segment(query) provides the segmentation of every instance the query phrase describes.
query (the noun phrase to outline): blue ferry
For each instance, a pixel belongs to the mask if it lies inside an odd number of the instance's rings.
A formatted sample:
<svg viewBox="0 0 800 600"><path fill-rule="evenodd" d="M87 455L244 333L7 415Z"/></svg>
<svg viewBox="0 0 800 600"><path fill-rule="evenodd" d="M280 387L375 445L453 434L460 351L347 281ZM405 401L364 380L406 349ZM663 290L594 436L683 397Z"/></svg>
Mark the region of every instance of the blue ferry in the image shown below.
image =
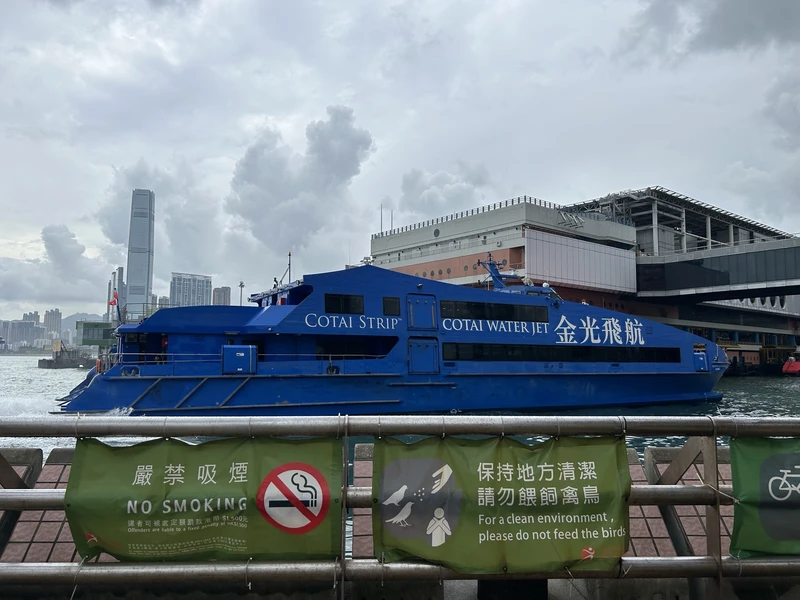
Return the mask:
<svg viewBox="0 0 800 600"><path fill-rule="evenodd" d="M368 265L314 275L249 297L256 306L204 306L161 309L137 324L121 324L115 332L119 342L111 358L92 369L85 380L60 401L60 410L69 413L101 413L117 409L133 415L342 415L536 410L718 400L722 395L713 390L729 363L723 348L705 339L661 323L585 304L565 301L549 285L532 285L514 274L502 274L491 256L481 263L493 281L493 290L437 282Z"/></svg>

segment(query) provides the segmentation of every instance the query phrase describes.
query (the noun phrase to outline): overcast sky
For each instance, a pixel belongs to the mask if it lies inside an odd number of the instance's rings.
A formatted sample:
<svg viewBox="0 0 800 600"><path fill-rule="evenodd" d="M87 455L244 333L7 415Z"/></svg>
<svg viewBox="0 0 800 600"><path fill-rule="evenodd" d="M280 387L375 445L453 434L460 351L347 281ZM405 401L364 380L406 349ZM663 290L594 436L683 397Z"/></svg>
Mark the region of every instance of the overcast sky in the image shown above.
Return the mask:
<svg viewBox="0 0 800 600"><path fill-rule="evenodd" d="M558 203L582 201L624 189L660 185L791 232L800 232L800 51L800 3L796 0L609 0L448 2L439 0L326 2L251 0L1 0L0 19L0 319L20 318L24 309L105 312L106 283L114 266L124 266L132 187L152 188L156 195L155 292L167 295L171 270L213 275L215 286L246 282L245 294L261 291L284 272L287 251L293 252L293 274L338 269L369 254L369 236L380 229L380 203L388 229L390 207L397 226L525 193Z"/></svg>

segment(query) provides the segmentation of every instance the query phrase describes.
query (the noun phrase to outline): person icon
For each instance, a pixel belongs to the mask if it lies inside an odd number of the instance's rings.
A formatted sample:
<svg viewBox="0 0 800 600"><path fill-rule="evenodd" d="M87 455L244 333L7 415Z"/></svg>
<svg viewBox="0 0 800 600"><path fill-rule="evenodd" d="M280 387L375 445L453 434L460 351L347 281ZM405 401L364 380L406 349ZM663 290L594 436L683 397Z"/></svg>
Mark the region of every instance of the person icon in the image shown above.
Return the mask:
<svg viewBox="0 0 800 600"><path fill-rule="evenodd" d="M445 543L447 535L452 535L449 523L447 521L444 517L444 510L441 508L436 508L434 512L434 517L429 523L426 530L426 534L430 534L432 536L431 541L431 547L437 547Z"/></svg>

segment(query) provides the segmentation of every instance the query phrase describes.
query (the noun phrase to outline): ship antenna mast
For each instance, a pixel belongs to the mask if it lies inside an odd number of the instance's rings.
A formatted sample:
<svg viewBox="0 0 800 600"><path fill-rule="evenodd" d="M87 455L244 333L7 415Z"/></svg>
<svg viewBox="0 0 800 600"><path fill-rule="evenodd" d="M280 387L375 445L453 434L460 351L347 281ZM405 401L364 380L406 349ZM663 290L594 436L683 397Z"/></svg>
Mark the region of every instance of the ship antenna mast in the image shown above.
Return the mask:
<svg viewBox="0 0 800 600"><path fill-rule="evenodd" d="M289 252L288 255L288 265L286 270L282 276L279 285L282 285L285 277L286 277L288 273L288 282L290 285L291 281L291 252Z"/></svg>
<svg viewBox="0 0 800 600"><path fill-rule="evenodd" d="M486 262L478 260L478 263L488 271L493 281L493 285L495 290L503 289L507 287L504 280L504 277L509 277L501 275L498 269L497 264L493 259L491 253L489 253Z"/></svg>

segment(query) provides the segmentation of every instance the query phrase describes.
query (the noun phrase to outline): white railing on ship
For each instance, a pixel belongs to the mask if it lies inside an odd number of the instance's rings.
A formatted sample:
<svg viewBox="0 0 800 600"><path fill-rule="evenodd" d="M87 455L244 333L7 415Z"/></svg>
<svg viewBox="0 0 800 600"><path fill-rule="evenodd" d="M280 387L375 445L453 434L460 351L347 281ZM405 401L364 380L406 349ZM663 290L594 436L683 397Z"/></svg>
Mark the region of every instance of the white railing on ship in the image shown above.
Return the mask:
<svg viewBox="0 0 800 600"><path fill-rule="evenodd" d="M98 359L101 364L101 372L105 372L115 366L138 366L202 364L221 364L223 360L222 354L218 353L199 354L163 353L134 353L113 354ZM369 360L386 358L387 353L374 354L364 353L258 353L257 358L258 362L270 362L270 359L281 359L294 358L302 360L316 361Z"/></svg>

